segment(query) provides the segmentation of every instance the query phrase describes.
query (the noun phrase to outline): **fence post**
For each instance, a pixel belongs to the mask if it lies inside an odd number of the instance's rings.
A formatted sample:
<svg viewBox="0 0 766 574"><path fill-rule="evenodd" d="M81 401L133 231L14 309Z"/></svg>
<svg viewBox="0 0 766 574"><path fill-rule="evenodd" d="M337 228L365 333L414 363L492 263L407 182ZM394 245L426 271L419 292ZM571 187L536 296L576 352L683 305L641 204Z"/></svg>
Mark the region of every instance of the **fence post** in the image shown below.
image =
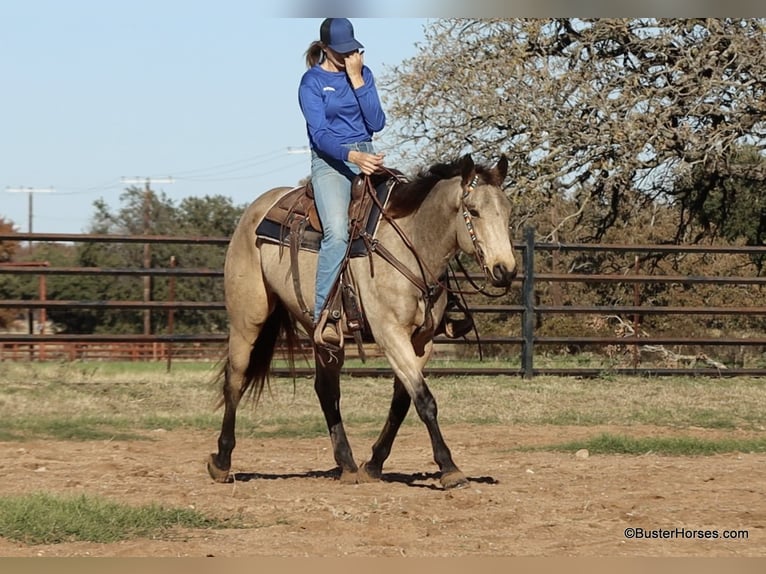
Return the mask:
<svg viewBox="0 0 766 574"><path fill-rule="evenodd" d="M171 275L169 279L168 296L168 301L175 304L176 279L175 275ZM169 307L167 315L167 330L170 335L174 335L174 307ZM173 343L169 341L166 345L167 353L167 372L171 371L173 348ZM176 258L173 254L170 258L170 268L173 269L177 267L177 262Z"/></svg>
<svg viewBox="0 0 766 574"><path fill-rule="evenodd" d="M522 330L523 345L522 352L522 364L523 378L530 380L533 376L534 334L535 319L534 310L534 264L535 228L530 226L525 228L524 235L526 247L524 253L524 278L522 288L522 303L523 307Z"/></svg>

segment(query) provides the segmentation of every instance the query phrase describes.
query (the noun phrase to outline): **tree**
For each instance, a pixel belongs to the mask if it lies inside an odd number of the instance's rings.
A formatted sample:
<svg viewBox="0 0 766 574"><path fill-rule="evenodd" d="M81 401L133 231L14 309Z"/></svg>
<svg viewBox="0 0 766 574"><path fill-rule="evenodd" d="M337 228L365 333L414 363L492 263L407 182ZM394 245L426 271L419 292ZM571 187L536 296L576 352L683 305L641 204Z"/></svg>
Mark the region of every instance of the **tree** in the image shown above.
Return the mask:
<svg viewBox="0 0 766 574"><path fill-rule="evenodd" d="M763 19L535 19L479 20L455 19L432 22L417 56L394 68L381 82L393 130L406 160L426 164L469 151L480 157L493 158L503 151L511 158L511 194L518 205L519 227L533 221L544 234L560 233L565 241L599 240L620 221L628 221L660 203L693 208L699 204L675 204L675 181L694 170L696 184L711 189L733 176L762 185L766 177L764 163L730 163L737 147L748 143L758 155L766 149L766 25ZM681 241L688 230L680 217L672 240ZM551 223L549 209L556 205L558 220Z"/></svg>
<svg viewBox="0 0 766 574"><path fill-rule="evenodd" d="M245 207L234 206L229 197L211 196L183 199L178 206L163 193L150 193L147 197L143 189L131 187L121 194L121 207L113 212L103 200L95 202L95 212L89 232L95 234L128 235L144 235L146 199L149 203L148 233L152 235L227 237L232 233ZM112 333L137 333L142 331L142 314L132 310L93 310L73 309L62 311L57 320L68 332L81 333L101 332ZM139 301L143 299L142 278L135 276L81 276L60 293L61 299L77 299ZM77 251L78 265L85 267L120 268L143 268L143 244L104 242L81 244ZM216 245L152 244L150 253L152 267L168 267L172 255L182 267L221 269L226 248ZM214 278L198 277L178 277L176 281L176 300L197 301L219 301L223 299L222 282ZM221 330L226 321L222 314L203 311L176 311L174 325L175 332L212 332ZM152 281L152 300L168 300L169 278ZM166 326L166 314L153 312L153 332L161 332Z"/></svg>
<svg viewBox="0 0 766 574"><path fill-rule="evenodd" d="M233 232L244 210L244 206L234 206L229 197L219 196L190 197L183 199L173 213L175 234L180 236L197 237L229 237ZM179 267L223 269L225 246L201 244L193 247L177 245L158 245L154 247L159 262L167 267L172 255ZM203 302L210 301L223 301L223 283L220 278L210 277L185 277L176 279L175 300L182 300ZM183 310L175 313L174 326L175 332L219 332L224 330L227 323L224 312ZM168 300L170 279L164 279L155 281L153 296L159 300ZM167 314L157 316L158 330L166 327Z"/></svg>
<svg viewBox="0 0 766 574"><path fill-rule="evenodd" d="M0 240L0 263L6 263L11 261L18 250L19 242L11 240ZM8 220L1 216L0 217L0 233L5 234L17 233L17 229L14 225L12 221Z"/></svg>
<svg viewBox="0 0 766 574"><path fill-rule="evenodd" d="M11 262L18 249L19 243L16 241L0 240L0 264ZM0 309L0 328L7 328L14 319L16 315L15 311L7 309ZM0 299L13 298L9 296L11 279L5 276L0 276ZM0 216L0 233L6 234L15 233L18 231L12 222Z"/></svg>
<svg viewBox="0 0 766 574"><path fill-rule="evenodd" d="M762 245L766 237L766 186L756 180L742 176L739 172L745 173L762 169L766 164L766 160L752 147L742 147L737 149L729 160L730 176L725 179L710 181L709 176L701 167L696 167L677 179L674 194L687 215L687 219L682 223L697 222L704 232L713 237L736 243L743 242L748 245Z"/></svg>

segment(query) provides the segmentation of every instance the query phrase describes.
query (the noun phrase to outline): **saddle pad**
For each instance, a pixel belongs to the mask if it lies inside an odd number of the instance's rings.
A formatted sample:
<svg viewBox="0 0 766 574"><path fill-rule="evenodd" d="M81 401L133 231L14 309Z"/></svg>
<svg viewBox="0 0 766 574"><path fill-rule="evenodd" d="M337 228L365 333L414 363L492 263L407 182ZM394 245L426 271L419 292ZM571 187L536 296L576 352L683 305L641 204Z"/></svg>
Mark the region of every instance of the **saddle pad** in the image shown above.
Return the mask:
<svg viewBox="0 0 766 574"><path fill-rule="evenodd" d="M290 237L290 231L288 227L265 218L258 226L255 233L257 238L284 245L289 247ZM323 234L308 224L301 238L300 249L314 252L318 252ZM385 207L391 190L398 181L393 178L388 178L378 183L375 190L379 203ZM368 235L375 237L381 216L381 212L377 203L373 202L365 227ZM365 241L360 237L351 242L350 257L357 257L369 255Z"/></svg>

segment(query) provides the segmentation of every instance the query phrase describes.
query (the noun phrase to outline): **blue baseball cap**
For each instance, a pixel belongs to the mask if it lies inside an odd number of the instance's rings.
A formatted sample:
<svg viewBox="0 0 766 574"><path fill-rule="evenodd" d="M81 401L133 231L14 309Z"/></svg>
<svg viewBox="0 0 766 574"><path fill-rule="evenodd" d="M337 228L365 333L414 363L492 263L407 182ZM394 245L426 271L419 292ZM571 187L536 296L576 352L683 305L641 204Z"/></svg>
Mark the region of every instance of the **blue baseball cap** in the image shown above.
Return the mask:
<svg viewBox="0 0 766 574"><path fill-rule="evenodd" d="M363 45L354 38L354 31L351 22L345 18L327 18L322 23L320 27L320 41L326 46L338 53L346 53L363 49Z"/></svg>

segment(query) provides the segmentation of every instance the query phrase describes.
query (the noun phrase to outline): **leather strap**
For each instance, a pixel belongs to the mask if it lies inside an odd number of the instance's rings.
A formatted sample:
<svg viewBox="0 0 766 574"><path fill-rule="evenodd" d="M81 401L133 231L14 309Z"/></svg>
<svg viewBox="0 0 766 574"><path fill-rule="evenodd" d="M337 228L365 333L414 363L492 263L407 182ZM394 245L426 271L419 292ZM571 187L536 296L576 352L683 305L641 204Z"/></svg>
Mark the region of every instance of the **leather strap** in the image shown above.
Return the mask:
<svg viewBox="0 0 766 574"><path fill-rule="evenodd" d="M307 316L312 317L312 313L307 306L303 297L302 289L300 279L300 270L298 262L299 250L302 241L302 237L308 223L308 217L295 217L290 225L289 241L290 249L290 260L292 280L298 303L302 312Z"/></svg>

